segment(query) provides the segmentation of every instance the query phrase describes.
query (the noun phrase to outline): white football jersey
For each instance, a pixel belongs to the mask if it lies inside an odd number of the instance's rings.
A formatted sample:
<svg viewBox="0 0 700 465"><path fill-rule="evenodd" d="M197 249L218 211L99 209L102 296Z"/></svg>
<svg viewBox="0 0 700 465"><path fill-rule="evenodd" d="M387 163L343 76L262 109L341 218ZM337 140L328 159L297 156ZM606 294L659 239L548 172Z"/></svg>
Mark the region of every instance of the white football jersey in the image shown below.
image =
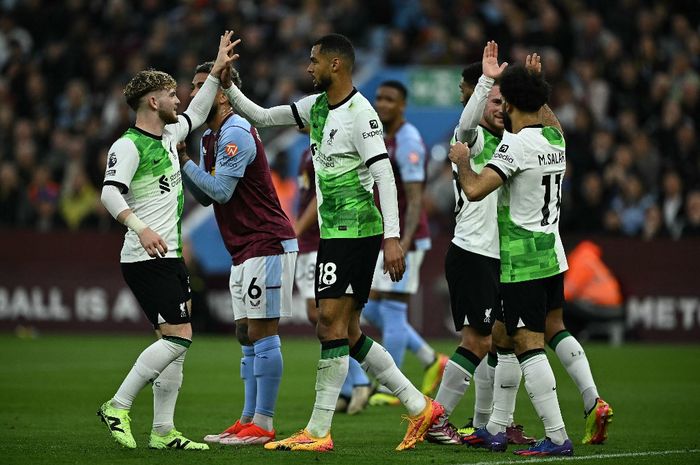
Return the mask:
<svg viewBox="0 0 700 465"><path fill-rule="evenodd" d="M119 187L129 208L167 243L168 250L166 257L174 258L182 256L181 220L184 202L183 189L176 144L186 138L191 129L189 119L183 115L179 115L177 123L166 125L162 137L155 136L135 127L129 129L110 147L104 182L105 185L114 185ZM126 233L121 255L121 262L126 263L142 261L151 259L140 243L138 235L130 228Z"/></svg>
<svg viewBox="0 0 700 465"><path fill-rule="evenodd" d="M504 184L500 189L498 204L498 216L501 256L501 282L518 282L540 279L561 273L569 269L559 233L559 218L561 202L561 189L566 167L565 142L562 134L557 128L538 125L523 128L516 134L505 132L502 140L488 165L504 179Z"/></svg>
<svg viewBox="0 0 700 465"><path fill-rule="evenodd" d="M454 236L452 242L459 247L472 253L499 259L499 243L497 219L497 192L492 192L479 202L469 202L458 181L458 170L456 165L452 162L453 182L456 204L455 208L456 222ZM477 138L470 148L471 154L471 167L476 173L480 173L492 157L494 152L500 141L499 137L481 126L477 126ZM452 143L457 140L457 128Z"/></svg>

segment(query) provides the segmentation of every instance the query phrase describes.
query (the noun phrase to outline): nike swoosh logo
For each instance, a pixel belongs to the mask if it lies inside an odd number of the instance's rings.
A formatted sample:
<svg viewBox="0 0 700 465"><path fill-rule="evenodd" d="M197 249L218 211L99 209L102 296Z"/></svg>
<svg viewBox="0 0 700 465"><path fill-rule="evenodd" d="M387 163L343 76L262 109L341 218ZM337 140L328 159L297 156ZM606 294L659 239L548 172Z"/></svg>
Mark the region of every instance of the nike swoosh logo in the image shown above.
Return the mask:
<svg viewBox="0 0 700 465"><path fill-rule="evenodd" d="M317 290L320 292L321 292L331 287L332 286L323 286L325 287L321 287Z"/></svg>
<svg viewBox="0 0 700 465"><path fill-rule="evenodd" d="M329 368L329 366L325 366L321 367L318 367L317 370L318 371Z"/></svg>
<svg viewBox="0 0 700 465"><path fill-rule="evenodd" d="M503 389L515 388L517 386L513 385L505 385L501 384L500 387Z"/></svg>

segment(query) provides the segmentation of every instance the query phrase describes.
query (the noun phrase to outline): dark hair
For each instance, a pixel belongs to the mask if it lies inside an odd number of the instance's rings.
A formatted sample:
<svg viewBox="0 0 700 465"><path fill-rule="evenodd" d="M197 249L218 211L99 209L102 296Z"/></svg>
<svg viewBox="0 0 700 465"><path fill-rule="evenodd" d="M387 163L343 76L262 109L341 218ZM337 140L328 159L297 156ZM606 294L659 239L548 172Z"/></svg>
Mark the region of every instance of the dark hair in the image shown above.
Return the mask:
<svg viewBox="0 0 700 465"><path fill-rule="evenodd" d="M482 62L476 62L466 66L462 72L462 77L465 83L473 87L477 86L478 80L483 73L482 70Z"/></svg>
<svg viewBox="0 0 700 465"><path fill-rule="evenodd" d="M526 70L524 66L520 65L514 65L507 68L502 74L500 80L500 90L502 95L506 102L511 104L516 108L524 112L531 113L538 111L542 106L548 102L551 88L541 75L537 75Z"/></svg>
<svg viewBox="0 0 700 465"><path fill-rule="evenodd" d="M195 74L201 73L205 73L209 74L213 68L214 62L209 60L208 62L202 63L197 66L195 70ZM238 72L231 64L230 69L231 78L233 83L237 88L241 89L242 85L242 81Z"/></svg>
<svg viewBox="0 0 700 465"><path fill-rule="evenodd" d="M348 60L350 70L354 66L355 58L354 48L350 40L342 34L330 34L322 37L313 43L313 46L319 45L319 51L325 55L332 54L337 54Z"/></svg>
<svg viewBox="0 0 700 465"><path fill-rule="evenodd" d="M405 85L399 81L395 80L386 80L381 83L378 87L389 87L395 89L400 92L404 100L406 100L408 95L408 91Z"/></svg>

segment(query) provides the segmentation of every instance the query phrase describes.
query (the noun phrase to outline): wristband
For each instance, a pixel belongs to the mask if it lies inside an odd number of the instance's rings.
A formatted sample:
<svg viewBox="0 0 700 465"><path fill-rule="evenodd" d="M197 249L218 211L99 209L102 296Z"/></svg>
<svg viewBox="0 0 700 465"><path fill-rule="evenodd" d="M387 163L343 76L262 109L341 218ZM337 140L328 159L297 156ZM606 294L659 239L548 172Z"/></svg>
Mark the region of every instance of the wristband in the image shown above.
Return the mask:
<svg viewBox="0 0 700 465"><path fill-rule="evenodd" d="M132 212L126 217L124 221L124 225L136 232L138 234L148 227L145 223L141 220Z"/></svg>

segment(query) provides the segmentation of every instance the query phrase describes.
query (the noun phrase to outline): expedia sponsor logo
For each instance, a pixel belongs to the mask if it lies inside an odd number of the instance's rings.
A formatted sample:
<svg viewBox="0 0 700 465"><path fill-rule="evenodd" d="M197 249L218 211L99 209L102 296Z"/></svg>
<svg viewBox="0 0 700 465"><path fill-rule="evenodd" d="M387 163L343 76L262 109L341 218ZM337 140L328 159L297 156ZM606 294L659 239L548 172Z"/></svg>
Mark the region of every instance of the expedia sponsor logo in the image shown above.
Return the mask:
<svg viewBox="0 0 700 465"><path fill-rule="evenodd" d="M362 135L363 139L365 139L377 136L383 136L383 130L381 129L377 129L372 131L367 132L363 132Z"/></svg>
<svg viewBox="0 0 700 465"><path fill-rule="evenodd" d="M507 154L500 151L495 153L494 154L492 158L495 159L500 159L505 161L508 163L512 164L514 161L513 157Z"/></svg>
<svg viewBox="0 0 700 465"><path fill-rule="evenodd" d="M379 124L378 124L377 120L370 120L369 123L371 129L377 129L379 128Z"/></svg>

